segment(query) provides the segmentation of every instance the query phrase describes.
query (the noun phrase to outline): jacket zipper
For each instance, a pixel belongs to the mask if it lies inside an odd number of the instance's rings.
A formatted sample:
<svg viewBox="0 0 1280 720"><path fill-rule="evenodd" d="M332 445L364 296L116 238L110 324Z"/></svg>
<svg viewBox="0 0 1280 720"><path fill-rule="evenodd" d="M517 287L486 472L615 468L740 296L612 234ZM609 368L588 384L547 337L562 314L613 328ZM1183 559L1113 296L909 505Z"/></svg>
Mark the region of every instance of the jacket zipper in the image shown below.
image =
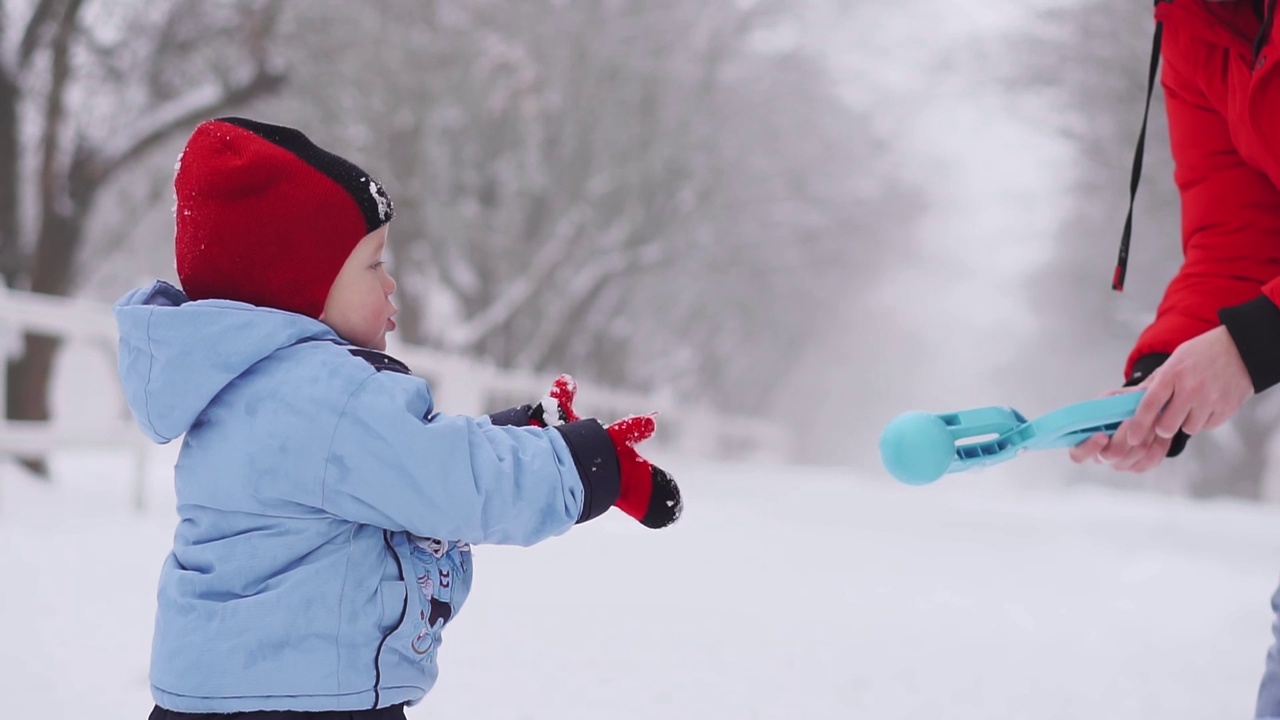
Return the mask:
<svg viewBox="0 0 1280 720"><path fill-rule="evenodd" d="M403 624L407 612L408 588L405 584L405 595L402 601L402 607L398 620L383 636L376 651L374 662L375 666L374 703L371 709L378 709L380 702L380 685L381 681L380 658L383 648L389 637ZM383 534L385 545L395 561L400 582L405 583L403 566L397 552L395 550L391 540L391 532L384 529Z"/></svg>

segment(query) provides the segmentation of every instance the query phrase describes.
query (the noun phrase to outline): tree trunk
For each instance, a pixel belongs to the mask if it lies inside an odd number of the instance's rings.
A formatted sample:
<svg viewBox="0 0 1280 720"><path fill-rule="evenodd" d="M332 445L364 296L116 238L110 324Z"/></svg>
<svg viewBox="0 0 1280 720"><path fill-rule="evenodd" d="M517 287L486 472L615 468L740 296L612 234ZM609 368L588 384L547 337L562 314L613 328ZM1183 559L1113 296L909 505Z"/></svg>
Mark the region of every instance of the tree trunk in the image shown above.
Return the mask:
<svg viewBox="0 0 1280 720"><path fill-rule="evenodd" d="M25 336L25 348L22 356L8 364L6 376L7 388L7 417L17 420L43 420L49 418L48 395L47 390L59 342L54 338L48 336L29 334ZM42 478L47 478L47 467L44 458L36 456L20 457L21 463Z"/></svg>
<svg viewBox="0 0 1280 720"><path fill-rule="evenodd" d="M18 149L17 105L19 99L18 88L11 78L0 70L0 282L6 287L16 287L22 274L22 264L18 223L20 160ZM43 390L32 396L31 387L43 388L47 386L47 377L42 380L31 371L41 365L40 357L42 353L52 357L52 350L39 347L49 345L51 338L27 336L26 341L27 350L23 357L6 365L6 417L16 419L30 417L48 417L46 397ZM22 458L23 463L42 477L47 473L43 462L35 458ZM44 362L45 375L51 366L49 362Z"/></svg>
<svg viewBox="0 0 1280 720"><path fill-rule="evenodd" d="M18 189L19 165L17 115L19 95L16 77L18 68L10 68L0 62L0 286L12 287L18 276L16 257L18 245ZM8 47L7 6L0 0L0 48Z"/></svg>
<svg viewBox="0 0 1280 720"><path fill-rule="evenodd" d="M20 162L17 108L19 97L17 85L4 72L0 70L0 283L7 287L14 287L21 272L21 260L18 223Z"/></svg>
<svg viewBox="0 0 1280 720"><path fill-rule="evenodd" d="M77 276L77 262L86 222L97 193L118 169L130 163L172 134L198 120L219 114L222 110L273 92L285 78L273 69L265 51L280 8L279 0L262 3L244 22L242 55L252 61L255 72L245 83L225 87L211 100L199 85L192 88L190 95L155 100L133 112L142 129L126 148L93 148L78 133L73 141L66 137L68 92L72 92L72 53L82 28L79 17L85 0L42 0L36 5L20 44L18 69L36 52L49 51L48 76L43 113L40 117L41 138L34 148L40 162L38 192L40 215L33 253L23 253L18 222L21 147L17 108L21 87L13 76L0 71L0 273L7 285L56 296L69 296ZM22 355L8 364L5 379L8 388L5 412L13 420L42 421L50 419L48 390L60 341L55 337L27 335ZM133 79L140 81L146 70L177 59L172 52L150 56ZM46 476L41 458L30 458L27 466Z"/></svg>

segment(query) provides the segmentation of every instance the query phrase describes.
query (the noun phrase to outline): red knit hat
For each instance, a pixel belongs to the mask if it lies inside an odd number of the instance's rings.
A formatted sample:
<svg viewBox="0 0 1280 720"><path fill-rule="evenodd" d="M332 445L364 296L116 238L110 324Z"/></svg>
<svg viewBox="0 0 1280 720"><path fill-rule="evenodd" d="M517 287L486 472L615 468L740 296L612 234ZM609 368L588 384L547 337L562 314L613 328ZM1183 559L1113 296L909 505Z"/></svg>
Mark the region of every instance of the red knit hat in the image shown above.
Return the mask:
<svg viewBox="0 0 1280 720"><path fill-rule="evenodd" d="M191 300L228 299L319 318L337 274L360 239L392 220L395 208L380 183L355 165L316 146L299 130L235 117L226 117L204 122L196 128L181 155L175 177L176 217L175 253L178 279Z"/></svg>

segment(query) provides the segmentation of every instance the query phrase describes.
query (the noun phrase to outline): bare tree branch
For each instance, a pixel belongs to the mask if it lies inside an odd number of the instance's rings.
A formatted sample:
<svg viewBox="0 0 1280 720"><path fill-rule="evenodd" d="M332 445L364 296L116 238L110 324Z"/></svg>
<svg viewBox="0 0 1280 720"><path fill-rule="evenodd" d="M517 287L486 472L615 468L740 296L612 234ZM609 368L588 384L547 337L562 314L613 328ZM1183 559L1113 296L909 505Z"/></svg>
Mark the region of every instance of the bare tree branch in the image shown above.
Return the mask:
<svg viewBox="0 0 1280 720"><path fill-rule="evenodd" d="M261 6L252 11L246 10L242 18L241 26L243 30L244 44L249 56L259 68L267 66L271 63L270 51L274 35L282 10L283 0L264 0Z"/></svg>
<svg viewBox="0 0 1280 720"><path fill-rule="evenodd" d="M39 0L28 21L18 48L18 53L14 66L15 70L19 73L26 68L35 52L39 48L42 36L55 19L59 8L65 4L68 0Z"/></svg>
<svg viewBox="0 0 1280 720"><path fill-rule="evenodd" d="M104 231L100 239L90 248L85 249L77 264L93 270L101 269L108 266L108 259L122 248L127 242L135 237L137 220L156 207L171 193L172 186L167 177L157 175L148 181L144 192L130 198L119 214L121 221L114 226Z"/></svg>
<svg viewBox="0 0 1280 720"><path fill-rule="evenodd" d="M0 82L7 78L16 78L17 74L16 68L17 64L16 59L11 59L5 49L7 44L7 25L6 21L7 15L4 0L0 0Z"/></svg>
<svg viewBox="0 0 1280 720"><path fill-rule="evenodd" d="M50 79L44 114L44 126L42 130L40 185L43 206L68 215L70 210L65 197L65 188L60 181L59 167L61 135L63 131L67 87L70 77L70 48L79 11L82 6L82 0L69 0L63 10L52 44L52 61L50 65Z"/></svg>
<svg viewBox="0 0 1280 720"><path fill-rule="evenodd" d="M20 232L18 213L20 205L20 193L21 151L18 107L22 97L17 80L16 66L9 66L6 54L4 65L0 67L0 284L10 287L15 286L24 264L20 247ZM4 3L0 1L0 52L3 51L5 38L4 25L6 14Z"/></svg>
<svg viewBox="0 0 1280 720"><path fill-rule="evenodd" d="M108 177L121 167L143 154L177 130L263 95L273 92L283 84L286 78L284 74L261 65L250 79L238 85L224 86L210 84L189 92L153 109L137 120L137 132L127 137L115 147L104 150L100 178Z"/></svg>
<svg viewBox="0 0 1280 720"><path fill-rule="evenodd" d="M760 343L769 324L789 323L789 338L803 339L815 298L851 252L847 230L861 211L888 215L878 169L851 183L845 167L868 168L867 156L879 152L865 118L841 101L817 64L758 48L752 37L788 19L795 0L709 0L693 4L625 1L574 6L552 0L490 0L484 3L441 4L423 20L416 0L388 0L373 10L339 10L334 2L316 21L352 27L352 37L309 52L308 69L318 65L307 102L340 111L354 107L372 136L398 136L377 162L393 167L410 200L424 206L399 233L423 241L396 254L405 277L441 277L423 296L428 341L528 367L579 363L579 371L628 382L653 382L655 369L633 359L639 343L690 349L674 361L699 373L681 382L700 391L727 391L729 379L755 378L787 358L787 347L734 356L730 348ZM405 123L386 110L394 99L413 98L417 123ZM861 247L860 279L878 268ZM395 157L409 151L422 153L422 162L411 166ZM405 66L432 68L425 74L395 72ZM392 57L365 47L395 47Z"/></svg>
<svg viewBox="0 0 1280 720"><path fill-rule="evenodd" d="M638 248L620 248L607 252L600 252L575 271L572 277L547 298L540 318L542 327L525 345L520 358L527 364L534 366L547 361L557 343L562 343L566 328L574 322L590 304L590 299L597 295L605 285L624 276L638 274L662 260L661 242L651 242ZM600 245L619 245L621 241L610 239L626 237L635 231L632 218L621 218L602 234L606 239Z"/></svg>
<svg viewBox="0 0 1280 720"><path fill-rule="evenodd" d="M446 347L457 350L464 350L472 347L499 326L507 321L534 293L559 262L563 261L583 225L586 210L580 208L561 217L549 241L539 249L525 271L513 282L507 285L481 313L471 318L462 326L450 329L444 336Z"/></svg>

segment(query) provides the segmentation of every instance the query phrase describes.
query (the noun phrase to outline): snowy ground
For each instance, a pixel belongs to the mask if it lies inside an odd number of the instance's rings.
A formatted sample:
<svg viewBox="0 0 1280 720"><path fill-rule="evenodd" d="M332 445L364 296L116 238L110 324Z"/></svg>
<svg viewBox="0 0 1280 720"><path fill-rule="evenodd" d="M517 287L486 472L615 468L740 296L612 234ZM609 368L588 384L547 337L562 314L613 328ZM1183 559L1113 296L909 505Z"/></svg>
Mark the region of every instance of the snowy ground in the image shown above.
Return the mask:
<svg viewBox="0 0 1280 720"><path fill-rule="evenodd" d="M1102 719L1106 718L1248 718L1269 634L1268 598L1280 572L1280 508L1190 501L1090 489L1063 491L1013 486L1011 471L950 478L931 488L906 488L881 478L853 478L834 471L717 465L672 461L686 489L688 512L680 526L656 534L614 515L533 549L481 548L472 598L447 633L439 685L411 718L795 718ZM146 680L156 573L168 545L173 517L164 477L170 454L151 464L148 511L139 517L131 508L127 473L119 458L83 455L59 458L57 487L41 488L0 469L0 718L143 719L151 707Z"/></svg>

